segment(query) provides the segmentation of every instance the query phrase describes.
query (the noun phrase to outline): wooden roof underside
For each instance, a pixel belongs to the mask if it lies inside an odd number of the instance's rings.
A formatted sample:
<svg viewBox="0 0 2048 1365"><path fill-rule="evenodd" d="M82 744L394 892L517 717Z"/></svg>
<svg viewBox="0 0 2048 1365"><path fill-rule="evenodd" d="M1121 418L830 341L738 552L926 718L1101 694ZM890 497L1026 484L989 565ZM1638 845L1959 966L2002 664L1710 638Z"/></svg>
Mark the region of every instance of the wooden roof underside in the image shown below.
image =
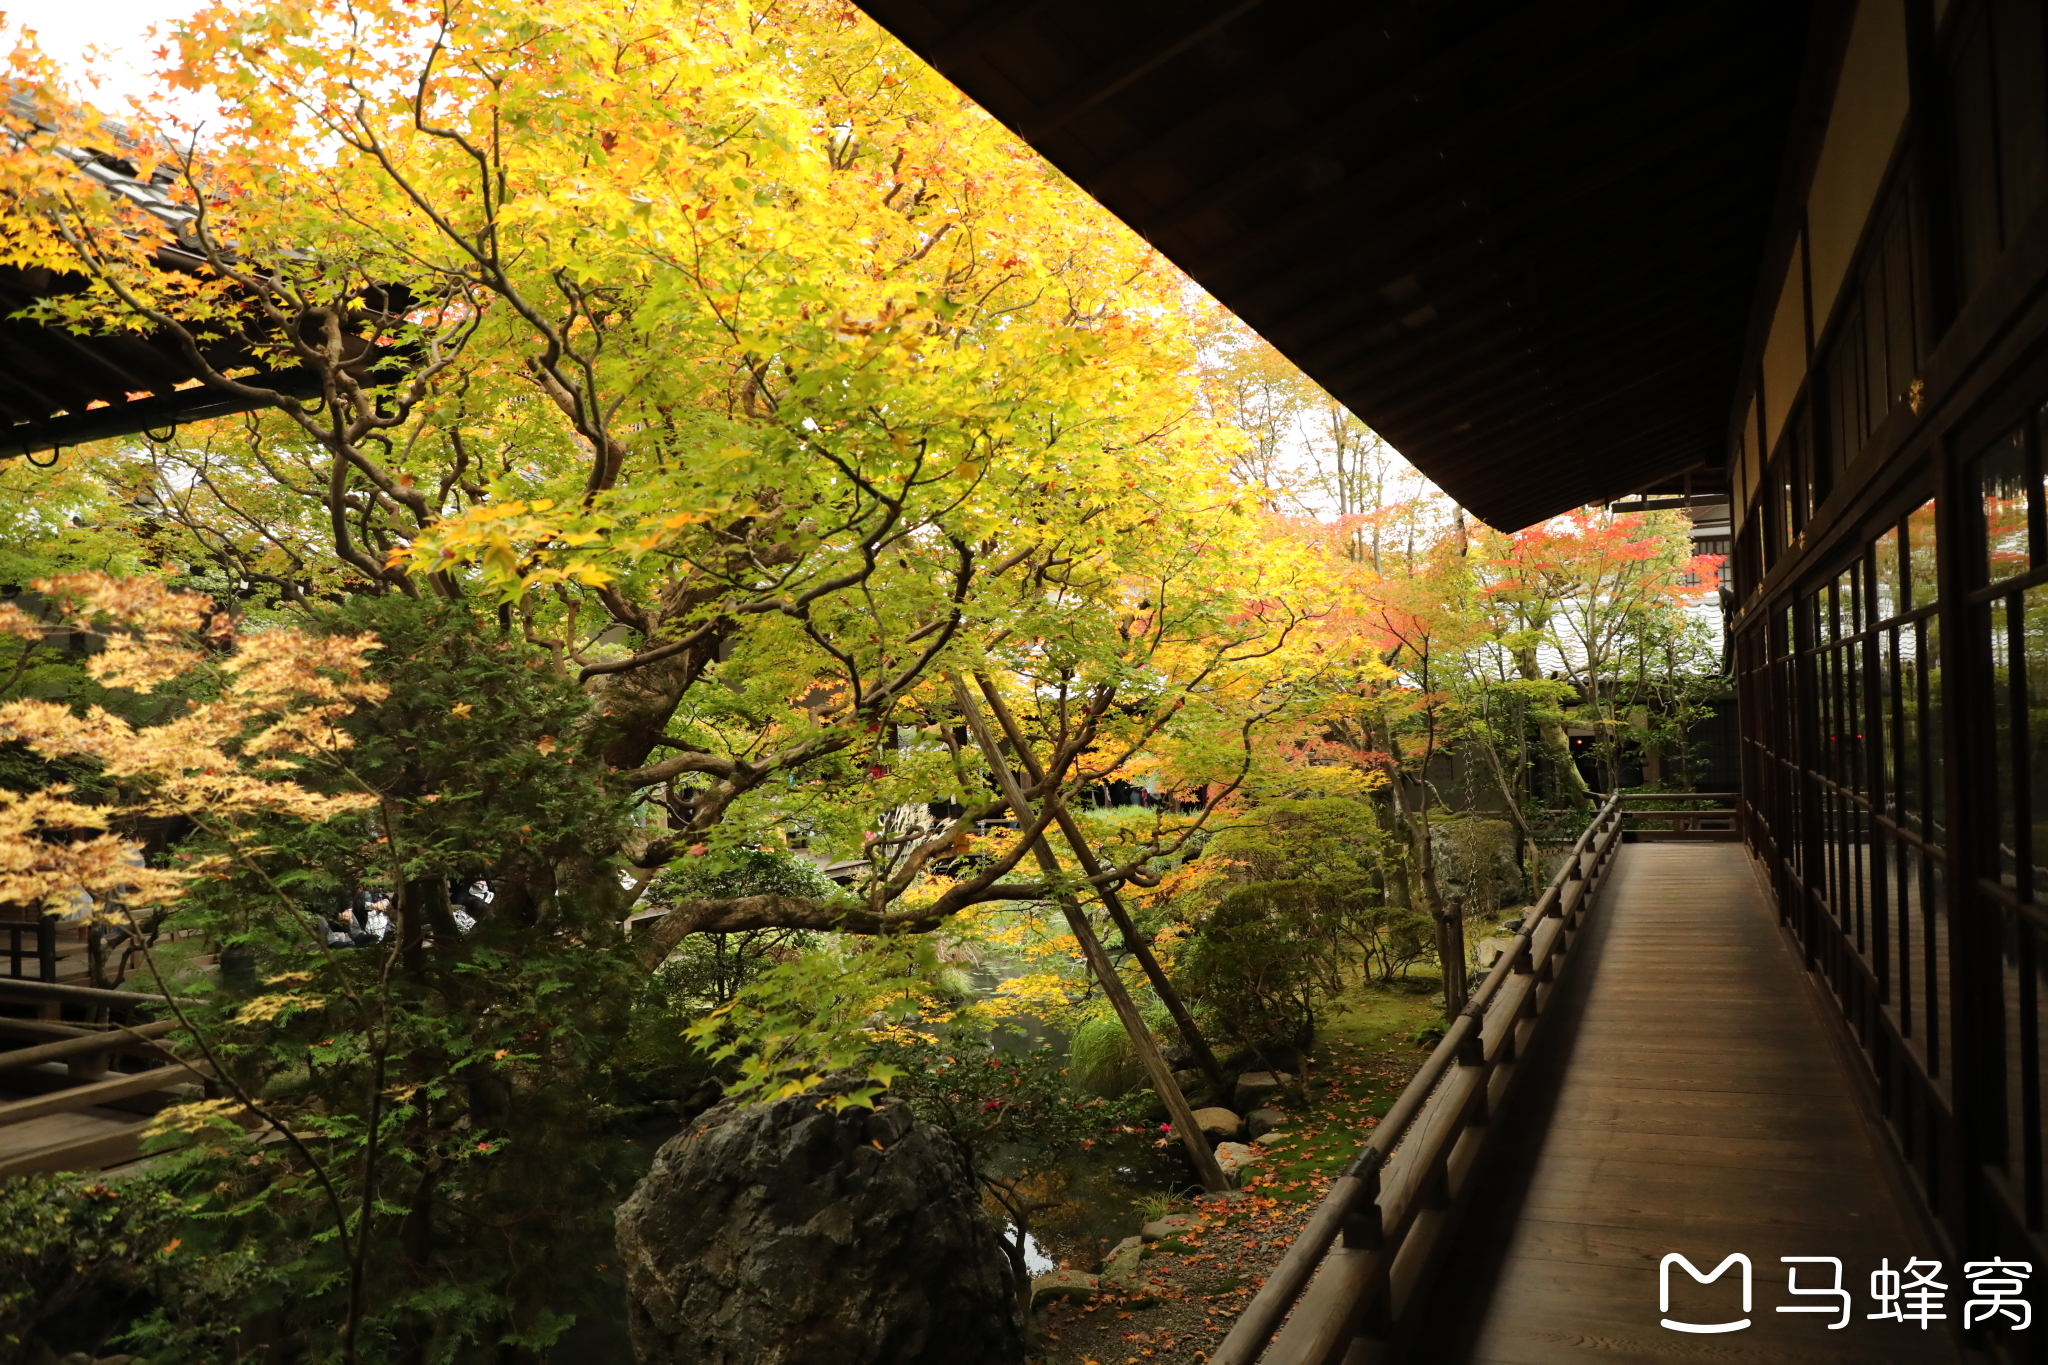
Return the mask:
<svg viewBox="0 0 2048 1365"><path fill-rule="evenodd" d="M33 320L33 307L51 298L84 290L88 282L80 275L0 265L0 459L174 427L184 422L249 411L261 404L200 383L202 371L175 336L163 331L76 332ZM177 173L166 163L145 179L122 153L135 151L135 143L121 124L103 120L91 133L117 151L58 144L51 149L76 165L83 189L90 185L153 216L183 235L196 215L167 192ZM221 371L239 370L249 383L304 398L322 391L318 375L298 367L279 370L254 369L258 359L245 340L230 337L204 342L199 349L207 364ZM0 130L0 142L20 147L25 127L51 128L27 94L8 95L5 108L14 126ZM155 262L165 269L201 270L204 260L192 250L159 249Z"/></svg>
<svg viewBox="0 0 2048 1365"><path fill-rule="evenodd" d="M200 372L172 337L158 333L80 334L13 316L76 281L57 281L47 271L0 267L0 458L74 446L97 440L175 427L185 422L250 410L259 404L198 383ZM305 397L319 393L318 375L295 369L244 374L248 382ZM246 347L231 341L208 343L205 357L216 367L247 370L256 360Z"/></svg>
<svg viewBox="0 0 2048 1365"><path fill-rule="evenodd" d="M1809 31L1807 0L1493 0L859 0L867 11L1165 253L1467 507L1493 525L1510 529L1692 469L1711 482L1724 466L1728 411Z"/></svg>

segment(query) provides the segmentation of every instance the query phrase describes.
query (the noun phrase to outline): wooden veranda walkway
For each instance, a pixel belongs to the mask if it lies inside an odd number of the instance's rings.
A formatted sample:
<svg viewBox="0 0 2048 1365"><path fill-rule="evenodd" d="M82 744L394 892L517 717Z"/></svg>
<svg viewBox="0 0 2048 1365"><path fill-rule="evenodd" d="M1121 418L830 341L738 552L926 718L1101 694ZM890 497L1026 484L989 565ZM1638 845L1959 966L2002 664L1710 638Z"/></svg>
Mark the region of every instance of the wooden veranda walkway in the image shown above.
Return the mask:
<svg viewBox="0 0 2048 1365"><path fill-rule="evenodd" d="M1960 1359L1954 1334L1968 1285L1936 1240L1855 1074L1841 1028L1781 932L1740 843L1622 841L1627 812L1611 801L1526 926L1520 962L1502 962L1437 1056L1385 1122L1214 1358L1221 1365L1364 1365L1369 1362L1559 1365L1563 1362L1946 1362ZM1941 1260L1948 1320L1929 1326L1872 1317L1871 1272L1917 1257ZM1682 1255L1705 1276L1738 1252L1752 1268L1751 1303L1742 1304L1739 1263L1705 1286L1666 1257ZM1838 1285L1849 1295L1845 1326L1839 1299L1787 1293L1794 1269L1800 1289ZM1838 1257L1841 1271L1822 1261L1789 1266L1783 1257Z"/></svg>
<svg viewBox="0 0 2048 1365"><path fill-rule="evenodd" d="M1481 1188L1451 1245L1441 1286L1414 1339L1477 1365L1542 1365L1583 1360L1697 1362L1710 1341L1754 1362L1913 1362L1957 1359L1949 1332L1870 1317L1869 1274L1886 1257L1895 1269L1916 1255L1940 1259L1833 1039L1835 1030L1753 878L1747 854L1737 843L1624 844L1588 928L1578 979L1569 984L1548 1056L1538 1056L1526 1113L1508 1117L1506 1151L1521 1154ZM1708 1289L1674 1265L1671 1318L1709 1324L1747 1316L1751 1326L1729 1334L1684 1334L1659 1325L1660 1262L1678 1252L1706 1273L1735 1251L1749 1256L1755 1275L1752 1312L1740 1314L1724 1280ZM1850 1324L1832 1331L1833 1314L1775 1312L1824 1300L1786 1295L1786 1256L1837 1256L1853 1300ZM1800 1286L1833 1284L1831 1266L1801 1265ZM1951 1313L1959 1310L1960 1266L1946 1267ZM1466 1328L1437 1336L1426 1321Z"/></svg>
<svg viewBox="0 0 2048 1365"><path fill-rule="evenodd" d="M177 1028L176 1019L141 1020L160 997L90 988L71 981L46 981L0 975L0 1180L39 1172L99 1169L137 1160L151 1116L168 1104L200 1097L204 1076L167 1056L156 1043Z"/></svg>

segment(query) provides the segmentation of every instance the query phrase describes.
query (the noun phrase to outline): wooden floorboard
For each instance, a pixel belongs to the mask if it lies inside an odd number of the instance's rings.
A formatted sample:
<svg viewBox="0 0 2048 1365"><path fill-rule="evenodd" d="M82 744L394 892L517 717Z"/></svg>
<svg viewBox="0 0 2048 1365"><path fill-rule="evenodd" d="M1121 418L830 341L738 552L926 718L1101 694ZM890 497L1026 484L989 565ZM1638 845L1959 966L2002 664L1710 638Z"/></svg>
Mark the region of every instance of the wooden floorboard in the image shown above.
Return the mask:
<svg viewBox="0 0 2048 1365"><path fill-rule="evenodd" d="M1947 1362L1959 1359L1950 1333L1870 1321L1869 1277L1880 1261L1939 1255L1921 1237L1826 1030L1840 1025L1822 1016L1737 844L1625 844L1593 915L1601 922L1571 1034L1561 1045L1542 1129L1524 1144L1510 1224L1493 1226L1491 1283L1464 1355L1475 1365L1550 1365L1561 1361L1642 1362ZM1720 1335L1683 1334L1660 1326L1659 1262L1674 1251L1707 1271L1733 1251L1748 1255L1754 1267L1753 1308L1743 1315L1734 1272L1706 1287L1677 1270L1670 1317L1706 1323L1748 1316L1749 1328ZM1831 1331L1819 1315L1775 1313L1779 1305L1814 1303L1787 1295L1785 1255L1839 1256L1855 1306L1849 1327ZM1961 1267L1946 1267L1951 1315L1961 1314ZM1825 1270L1800 1269L1802 1288ZM1469 1247L1468 1265L1488 1259Z"/></svg>

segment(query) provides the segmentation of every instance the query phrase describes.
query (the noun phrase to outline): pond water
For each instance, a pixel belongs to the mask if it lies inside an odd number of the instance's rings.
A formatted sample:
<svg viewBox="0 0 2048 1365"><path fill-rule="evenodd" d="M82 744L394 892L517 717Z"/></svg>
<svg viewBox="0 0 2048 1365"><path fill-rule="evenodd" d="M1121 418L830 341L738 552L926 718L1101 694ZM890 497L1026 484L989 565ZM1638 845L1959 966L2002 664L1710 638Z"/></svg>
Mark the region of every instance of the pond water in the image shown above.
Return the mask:
<svg viewBox="0 0 2048 1365"><path fill-rule="evenodd" d="M1200 1191L1200 1184L1178 1144L1157 1148L1149 1137L1130 1137L1102 1143L1074 1153L1031 1185L1031 1196L1051 1204L1030 1215L1025 1258L1033 1276L1064 1265L1093 1273L1109 1249L1126 1237L1136 1234L1145 1219L1139 1207L1148 1196L1179 1200ZM1064 1057L1070 1040L1064 1032L1033 1016L1014 1016L993 1041L998 1050L1015 1055L1042 1046ZM995 995L999 976L985 965L968 972L972 995L985 1000Z"/></svg>
<svg viewBox="0 0 2048 1365"><path fill-rule="evenodd" d="M1024 1255L1027 1274L1034 1278L1058 1268L1058 1261L1043 1249L1033 1234L1026 1233L1024 1241ZM1016 1229L1013 1222L1005 1228L1006 1236L1014 1237Z"/></svg>
<svg viewBox="0 0 2048 1365"><path fill-rule="evenodd" d="M1146 1217L1140 1206L1148 1196L1179 1200L1201 1190L1178 1146L1155 1149L1148 1139L1138 1138L1103 1144L1073 1156L1033 1186L1033 1195L1052 1204L1031 1215L1027 1261L1034 1246L1046 1261L1031 1271L1035 1275L1064 1263L1077 1270L1093 1272L1110 1249L1123 1238L1137 1234Z"/></svg>

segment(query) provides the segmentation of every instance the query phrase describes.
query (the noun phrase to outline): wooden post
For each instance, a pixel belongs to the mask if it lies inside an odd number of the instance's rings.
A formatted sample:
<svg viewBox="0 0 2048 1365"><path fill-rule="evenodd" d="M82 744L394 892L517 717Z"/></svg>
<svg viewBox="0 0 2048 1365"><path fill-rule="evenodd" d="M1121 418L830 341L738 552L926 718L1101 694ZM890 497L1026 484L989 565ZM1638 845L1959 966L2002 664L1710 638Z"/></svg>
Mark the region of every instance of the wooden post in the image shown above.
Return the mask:
<svg viewBox="0 0 2048 1365"><path fill-rule="evenodd" d="M1384 1245L1384 1231L1378 1199L1380 1194L1380 1166L1374 1165L1360 1175L1361 1187L1343 1219L1342 1245L1349 1250L1372 1250Z"/></svg>
<svg viewBox="0 0 2048 1365"><path fill-rule="evenodd" d="M1214 1193L1230 1187L1168 1066L1076 899L1067 892L1055 895L1091 969L1096 976L1166 1107L1205 1188ZM957 675L949 675L958 704L1020 824L1032 822L1029 806L976 705ZM1042 869L1057 878L1060 866L1042 835L1034 839L1032 850Z"/></svg>
<svg viewBox="0 0 2048 1365"><path fill-rule="evenodd" d="M1181 1036L1195 1054L1197 1062L1221 1095L1223 1086L1223 1072L1209 1044L1126 911L1115 888L1098 883L1098 891L1107 910L1157 994L1174 1019ZM987 677L977 672L975 679L1012 748L1034 784L1043 781L1043 772L1010 711ZM1065 805L1050 795L1059 827L1086 875L1092 878L1100 876L1101 866Z"/></svg>
<svg viewBox="0 0 2048 1365"><path fill-rule="evenodd" d="M1463 896L1447 898L1440 896L1432 897L1436 944L1442 969L1446 1020L1455 1020L1463 1010L1469 998L1463 918L1464 906Z"/></svg>

